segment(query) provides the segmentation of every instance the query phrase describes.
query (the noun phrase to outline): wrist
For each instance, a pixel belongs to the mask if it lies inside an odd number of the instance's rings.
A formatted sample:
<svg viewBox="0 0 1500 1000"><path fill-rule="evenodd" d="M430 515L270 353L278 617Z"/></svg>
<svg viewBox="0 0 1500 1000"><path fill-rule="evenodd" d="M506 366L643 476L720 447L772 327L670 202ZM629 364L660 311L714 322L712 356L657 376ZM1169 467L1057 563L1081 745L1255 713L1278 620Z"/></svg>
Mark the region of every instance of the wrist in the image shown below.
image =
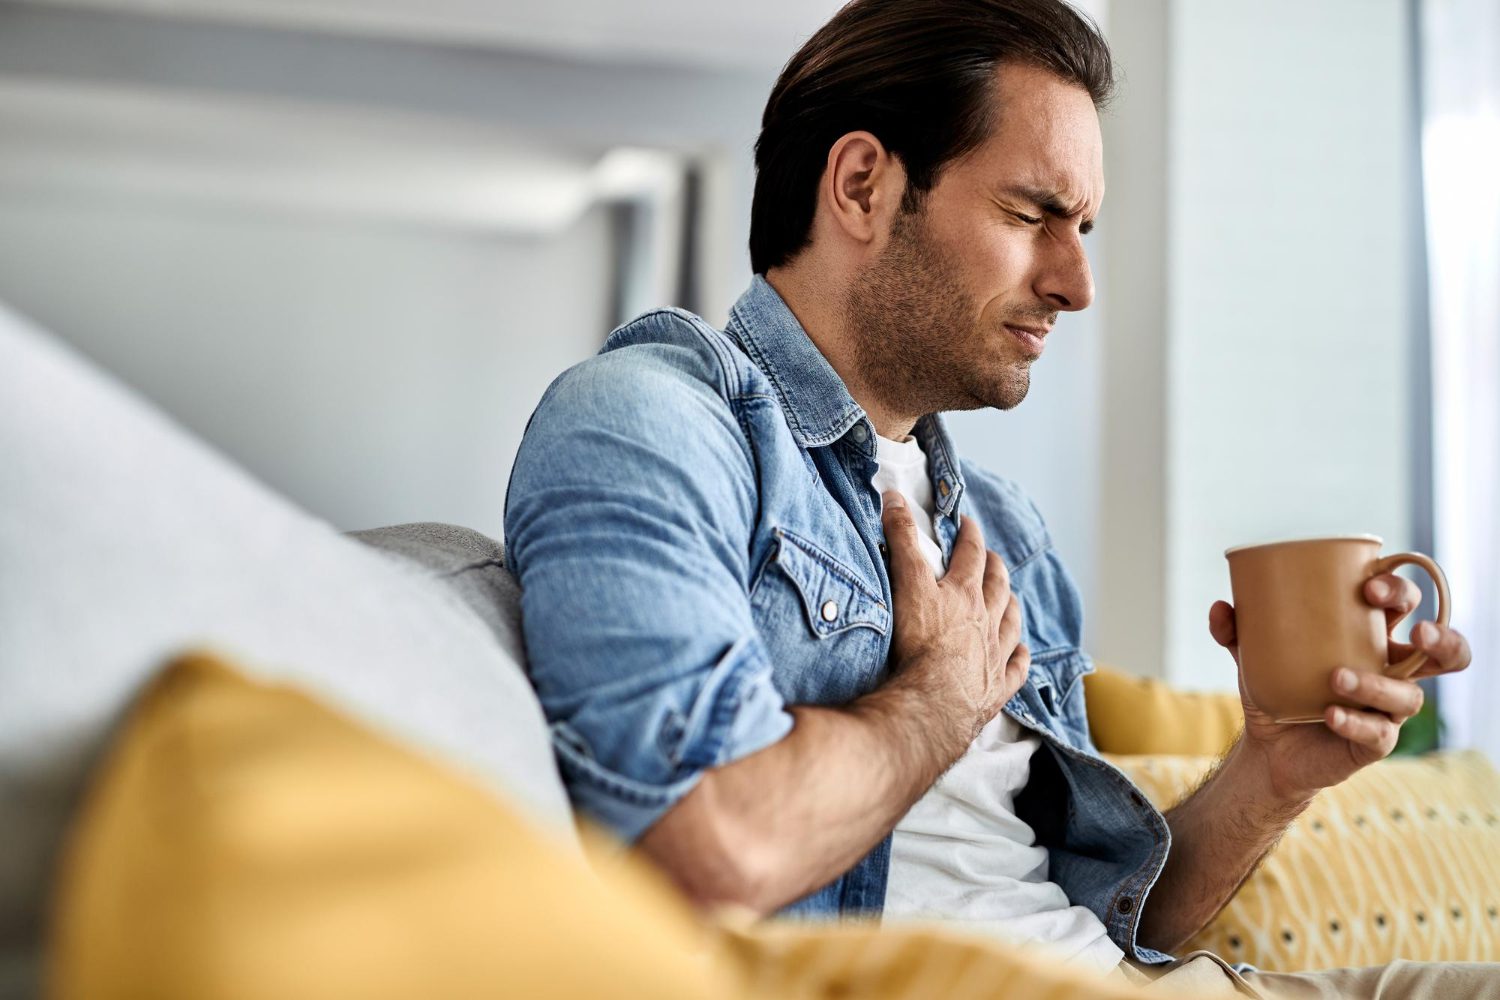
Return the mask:
<svg viewBox="0 0 1500 1000"><path fill-rule="evenodd" d="M910 663L879 688L859 699L850 706L856 713L870 718L889 731L895 743L910 745L934 770L933 779L962 755L972 741L972 721L934 673L919 663Z"/></svg>
<svg viewBox="0 0 1500 1000"><path fill-rule="evenodd" d="M1288 783L1277 768L1274 755L1266 746L1243 734L1226 757L1219 770L1229 772L1234 787L1243 789L1248 800L1264 811L1267 819L1290 819L1301 813L1312 801L1319 789L1297 787Z"/></svg>

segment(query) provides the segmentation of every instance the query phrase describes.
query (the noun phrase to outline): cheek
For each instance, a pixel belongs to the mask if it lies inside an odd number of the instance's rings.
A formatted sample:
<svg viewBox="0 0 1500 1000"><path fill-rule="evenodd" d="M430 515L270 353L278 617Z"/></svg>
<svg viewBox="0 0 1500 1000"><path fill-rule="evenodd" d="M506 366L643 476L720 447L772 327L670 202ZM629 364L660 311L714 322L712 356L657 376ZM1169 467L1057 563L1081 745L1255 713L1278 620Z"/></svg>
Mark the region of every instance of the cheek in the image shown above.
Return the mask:
<svg viewBox="0 0 1500 1000"><path fill-rule="evenodd" d="M990 320L1028 299L1029 271L1032 258L1032 233L1006 230L990 234L986 240L977 241L963 262L967 284L982 307L985 318Z"/></svg>

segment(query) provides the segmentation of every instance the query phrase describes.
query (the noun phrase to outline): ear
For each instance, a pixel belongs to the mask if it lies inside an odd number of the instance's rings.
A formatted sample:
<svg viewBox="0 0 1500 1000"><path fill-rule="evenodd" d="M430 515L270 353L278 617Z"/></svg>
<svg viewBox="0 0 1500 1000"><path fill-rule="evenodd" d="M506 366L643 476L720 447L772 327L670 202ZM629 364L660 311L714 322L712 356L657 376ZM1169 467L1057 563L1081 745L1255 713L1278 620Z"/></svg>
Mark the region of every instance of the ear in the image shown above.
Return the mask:
<svg viewBox="0 0 1500 1000"><path fill-rule="evenodd" d="M830 149L824 174L823 203L833 222L851 239L866 246L883 241L898 210L905 188L905 171L899 160L871 132L859 131L845 134L836 141Z"/></svg>

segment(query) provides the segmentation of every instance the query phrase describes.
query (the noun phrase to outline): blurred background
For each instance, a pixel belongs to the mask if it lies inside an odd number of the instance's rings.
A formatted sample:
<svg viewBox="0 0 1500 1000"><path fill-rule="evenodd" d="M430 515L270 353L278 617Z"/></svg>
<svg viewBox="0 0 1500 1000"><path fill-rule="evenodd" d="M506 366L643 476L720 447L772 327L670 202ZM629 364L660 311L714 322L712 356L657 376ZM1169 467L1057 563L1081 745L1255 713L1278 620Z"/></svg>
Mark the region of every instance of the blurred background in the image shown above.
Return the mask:
<svg viewBox="0 0 1500 1000"><path fill-rule="evenodd" d="M499 536L509 466L534 403L557 372L594 352L615 323L659 303L683 305L720 324L750 276L745 246L759 111L781 64L839 5L828 0L550 0L0 0L0 299L61 336L286 496L343 529L426 519L459 523ZM1086 597L1089 648L1097 659L1190 688L1234 689L1233 662L1207 636L1208 606L1229 592L1224 547L1307 534L1374 532L1395 549L1434 551L1450 572L1457 624L1473 642L1476 667L1439 691L1449 745L1484 745L1500 760L1500 683L1493 677L1500 629L1500 0L1095 0L1083 5L1107 30L1121 71L1121 94L1104 118L1108 198L1090 249L1101 292L1095 309L1063 317L1022 408L953 418L964 453L1025 486L1041 508Z"/></svg>

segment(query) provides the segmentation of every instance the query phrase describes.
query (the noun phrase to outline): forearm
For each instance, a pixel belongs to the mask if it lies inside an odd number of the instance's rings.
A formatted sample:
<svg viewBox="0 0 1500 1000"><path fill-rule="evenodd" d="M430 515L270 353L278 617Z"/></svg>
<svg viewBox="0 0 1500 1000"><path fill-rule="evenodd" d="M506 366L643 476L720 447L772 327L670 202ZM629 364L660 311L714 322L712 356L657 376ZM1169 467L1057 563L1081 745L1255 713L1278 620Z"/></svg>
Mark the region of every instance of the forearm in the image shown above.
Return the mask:
<svg viewBox="0 0 1500 1000"><path fill-rule="evenodd" d="M1207 924L1227 903L1277 841L1293 819L1307 807L1310 797L1285 797L1272 786L1267 769L1241 739L1199 789L1165 815L1172 833L1172 846L1164 871L1149 895L1138 935L1143 945L1172 953Z"/></svg>
<svg viewBox="0 0 1500 1000"><path fill-rule="evenodd" d="M942 710L941 703L922 688L916 672L908 672L845 708L794 707L795 727L784 739L739 761L714 769L641 839L641 849L669 872L688 894L703 904L732 902L766 914L813 891L849 869L881 840L972 740L972 727Z"/></svg>

